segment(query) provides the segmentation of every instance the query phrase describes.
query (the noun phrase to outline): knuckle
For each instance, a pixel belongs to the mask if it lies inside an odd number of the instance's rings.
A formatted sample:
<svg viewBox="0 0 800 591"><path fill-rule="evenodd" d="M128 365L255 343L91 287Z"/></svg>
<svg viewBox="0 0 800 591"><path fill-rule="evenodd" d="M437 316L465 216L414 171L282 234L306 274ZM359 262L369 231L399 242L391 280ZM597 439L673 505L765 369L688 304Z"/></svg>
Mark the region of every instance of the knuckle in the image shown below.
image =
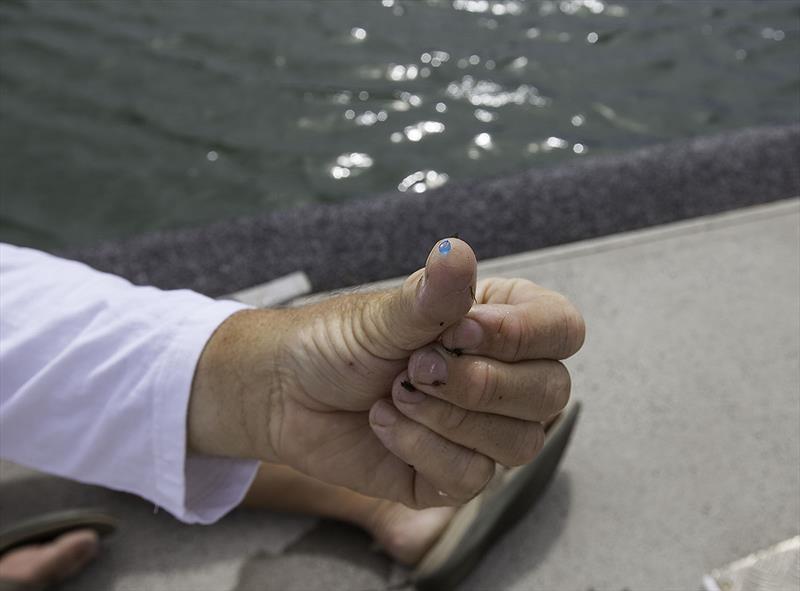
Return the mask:
<svg viewBox="0 0 800 591"><path fill-rule="evenodd" d="M549 291L549 297L562 307L566 307L570 305L570 303L567 297L561 293L554 291Z"/></svg>
<svg viewBox="0 0 800 591"><path fill-rule="evenodd" d="M547 380L544 395L544 405L545 414L551 415L561 411L568 404L571 388L571 377L566 367L561 362L553 362L547 373Z"/></svg>
<svg viewBox="0 0 800 591"><path fill-rule="evenodd" d="M524 463L530 463L539 453L543 449L545 441L545 431L543 425L539 423L535 423L528 429L525 447L525 451L526 455Z"/></svg>
<svg viewBox="0 0 800 591"><path fill-rule="evenodd" d="M455 405L445 403L442 413L441 422L442 427L448 432L458 431L462 429L465 421L467 420L468 414L467 410Z"/></svg>
<svg viewBox="0 0 800 591"><path fill-rule="evenodd" d="M412 463L416 463L419 459L428 457L436 443L430 432L426 429L412 429L404 428L396 433L398 447L406 461Z"/></svg>
<svg viewBox="0 0 800 591"><path fill-rule="evenodd" d="M539 423L528 422L520 429L509 458L508 466L517 466L527 464L532 461L541 450L544 444L545 435L543 426Z"/></svg>
<svg viewBox="0 0 800 591"><path fill-rule="evenodd" d="M493 365L485 361L480 360L472 363L470 374L470 390L473 394L469 398L474 407L478 409L483 409L491 407L496 396L499 384L499 378L497 368Z"/></svg>
<svg viewBox="0 0 800 591"><path fill-rule="evenodd" d="M585 323L583 317L577 310L564 296L560 296L563 300L561 326L561 343L560 354L561 358L566 358L576 353L583 345L585 338Z"/></svg>
<svg viewBox="0 0 800 591"><path fill-rule="evenodd" d="M419 458L424 458L430 455L430 451L435 442L426 429L413 437L407 437L407 452L410 463Z"/></svg>
<svg viewBox="0 0 800 591"><path fill-rule="evenodd" d="M514 361L524 358L526 355L525 336L530 330L526 330L525 319L515 314L507 313L502 317L498 331L502 339L502 344L501 348L506 357Z"/></svg>
<svg viewBox="0 0 800 591"><path fill-rule="evenodd" d="M469 461L467 468L464 472L457 486L457 494L460 500L468 501L481 492L491 479L494 474L495 469L495 465L494 461L483 455L474 453Z"/></svg>

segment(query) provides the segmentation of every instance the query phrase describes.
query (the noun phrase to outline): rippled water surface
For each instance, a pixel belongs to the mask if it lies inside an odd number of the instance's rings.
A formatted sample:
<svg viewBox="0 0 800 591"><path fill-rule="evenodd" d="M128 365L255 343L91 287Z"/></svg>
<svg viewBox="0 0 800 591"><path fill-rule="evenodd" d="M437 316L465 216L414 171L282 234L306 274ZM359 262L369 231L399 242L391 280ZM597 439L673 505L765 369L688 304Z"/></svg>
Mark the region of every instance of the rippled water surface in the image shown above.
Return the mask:
<svg viewBox="0 0 800 591"><path fill-rule="evenodd" d="M513 0L190 2L48 2L4 0L0 8L0 238L47 247L82 244L159 228L186 226L303 203L340 201L395 190L414 195L454 180L483 177L679 138L766 123L800 121L800 4L796 2L607 2L592 0L532 3Z"/></svg>

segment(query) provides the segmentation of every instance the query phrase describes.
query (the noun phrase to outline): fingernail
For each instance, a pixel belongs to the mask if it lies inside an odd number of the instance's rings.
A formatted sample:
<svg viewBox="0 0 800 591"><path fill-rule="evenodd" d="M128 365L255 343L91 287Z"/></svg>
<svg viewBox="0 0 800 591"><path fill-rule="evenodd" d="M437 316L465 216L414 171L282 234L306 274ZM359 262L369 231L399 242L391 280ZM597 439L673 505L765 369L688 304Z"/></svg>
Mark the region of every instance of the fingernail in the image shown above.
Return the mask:
<svg viewBox="0 0 800 591"><path fill-rule="evenodd" d="M475 349L482 343L484 336L484 330L480 323L475 320L467 317L452 328L445 344L450 348L467 349Z"/></svg>
<svg viewBox="0 0 800 591"><path fill-rule="evenodd" d="M393 397L398 401L403 403L414 404L421 402L425 399L425 394L417 389L408 381L403 381L401 384L401 388L396 390Z"/></svg>
<svg viewBox="0 0 800 591"><path fill-rule="evenodd" d="M397 419L396 413L395 411L388 402L381 400L373 406L370 418L372 423L377 426L386 427L393 425Z"/></svg>
<svg viewBox="0 0 800 591"><path fill-rule="evenodd" d="M409 372L412 381L421 384L436 384L438 385L446 383L448 375L447 364L445 360L439 353L431 349L429 349L421 353L414 354L410 363Z"/></svg>

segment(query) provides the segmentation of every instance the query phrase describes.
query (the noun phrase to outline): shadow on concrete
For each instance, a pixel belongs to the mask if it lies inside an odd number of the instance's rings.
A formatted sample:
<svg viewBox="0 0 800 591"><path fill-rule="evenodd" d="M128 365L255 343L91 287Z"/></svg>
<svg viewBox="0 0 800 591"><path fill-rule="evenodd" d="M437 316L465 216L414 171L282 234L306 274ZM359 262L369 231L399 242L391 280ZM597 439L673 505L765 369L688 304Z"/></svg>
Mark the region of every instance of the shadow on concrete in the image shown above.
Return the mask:
<svg viewBox="0 0 800 591"><path fill-rule="evenodd" d="M373 550L371 537L359 529L339 522L324 520L286 549L282 555L271 556L264 553L250 557L242 567L235 591L378 591L389 586L393 562L384 554Z"/></svg>
<svg viewBox="0 0 800 591"><path fill-rule="evenodd" d="M372 550L370 537L356 528L333 521L321 521L318 525L289 547L280 556L258 555L252 557L243 565L235 591L379 591L396 587L402 580L392 568L392 561L385 555ZM529 580L538 565L547 559L551 549L563 530L572 498L570 475L565 472L558 472L550 486L538 503L498 540L493 549L486 554L475 572L459 588L485 591L512 588L519 580Z"/></svg>
<svg viewBox="0 0 800 591"><path fill-rule="evenodd" d="M160 573L187 573L219 562L234 561L241 565L227 587L239 591L378 591L396 587L407 572L393 564L389 557L373 549L370 536L357 528L325 519L309 529L310 519L258 510L236 510L212 527L182 524L164 511L154 512L154 506L136 496L39 474L0 482L0 526L52 511L80 507L102 507L125 519L120 532L105 544L101 557L80 576L60 587L63 591L75 589L88 590L114 588L121 578ZM529 581L537 566L546 560L565 523L571 500L570 474L560 471L534 508L500 538L459 589L507 589L522 579Z"/></svg>

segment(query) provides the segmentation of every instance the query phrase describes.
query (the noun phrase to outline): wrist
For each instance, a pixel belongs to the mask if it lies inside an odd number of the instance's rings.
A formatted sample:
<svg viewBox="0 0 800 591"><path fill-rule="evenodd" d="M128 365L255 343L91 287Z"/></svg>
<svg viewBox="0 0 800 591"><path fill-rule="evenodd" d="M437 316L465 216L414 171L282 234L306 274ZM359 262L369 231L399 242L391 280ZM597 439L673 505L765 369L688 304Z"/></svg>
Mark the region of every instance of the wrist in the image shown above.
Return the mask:
<svg viewBox="0 0 800 591"><path fill-rule="evenodd" d="M286 373L284 341L289 310L245 310L233 314L220 325L208 341L198 362L193 381L187 421L188 446L193 451L206 454L277 461L276 438L280 428L275 428L279 420Z"/></svg>

